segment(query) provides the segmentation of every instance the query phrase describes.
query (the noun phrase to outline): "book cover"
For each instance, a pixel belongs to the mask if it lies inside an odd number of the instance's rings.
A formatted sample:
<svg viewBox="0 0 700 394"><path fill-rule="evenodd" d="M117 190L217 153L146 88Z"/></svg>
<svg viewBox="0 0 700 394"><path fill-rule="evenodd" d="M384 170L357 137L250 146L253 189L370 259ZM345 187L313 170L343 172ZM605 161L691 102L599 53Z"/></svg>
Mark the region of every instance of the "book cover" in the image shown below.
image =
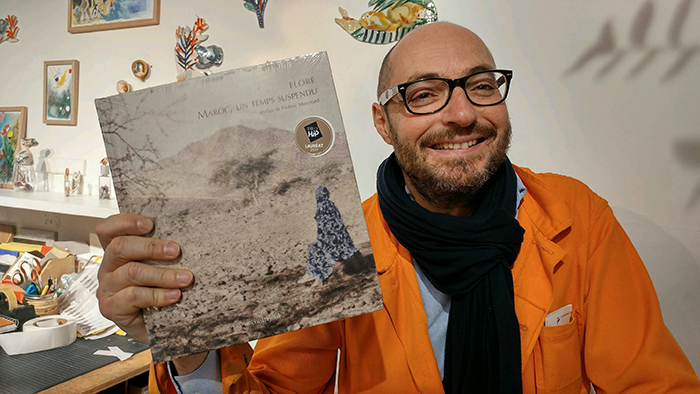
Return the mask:
<svg viewBox="0 0 700 394"><path fill-rule="evenodd" d="M190 269L196 277L193 285L183 291L182 301L170 307L150 309L144 313L154 360L158 362L376 311L382 307L381 292L327 54L323 52L269 63L95 100L121 213L136 213L155 219L154 237L176 241L183 253L175 262L153 264Z"/></svg>

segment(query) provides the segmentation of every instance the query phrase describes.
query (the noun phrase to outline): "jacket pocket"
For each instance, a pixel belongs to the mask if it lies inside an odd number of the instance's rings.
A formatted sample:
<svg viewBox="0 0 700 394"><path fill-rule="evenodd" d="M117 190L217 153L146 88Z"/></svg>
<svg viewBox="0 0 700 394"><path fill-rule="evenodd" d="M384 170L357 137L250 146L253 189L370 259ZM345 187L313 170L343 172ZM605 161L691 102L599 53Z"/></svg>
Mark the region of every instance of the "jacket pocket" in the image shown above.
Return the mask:
<svg viewBox="0 0 700 394"><path fill-rule="evenodd" d="M541 367L537 369L541 374L538 384L539 388L544 388L545 392L561 394L568 393L580 393L582 385L582 360L581 348L574 314L570 323L559 326L549 327L543 327L539 337L539 343L541 351Z"/></svg>

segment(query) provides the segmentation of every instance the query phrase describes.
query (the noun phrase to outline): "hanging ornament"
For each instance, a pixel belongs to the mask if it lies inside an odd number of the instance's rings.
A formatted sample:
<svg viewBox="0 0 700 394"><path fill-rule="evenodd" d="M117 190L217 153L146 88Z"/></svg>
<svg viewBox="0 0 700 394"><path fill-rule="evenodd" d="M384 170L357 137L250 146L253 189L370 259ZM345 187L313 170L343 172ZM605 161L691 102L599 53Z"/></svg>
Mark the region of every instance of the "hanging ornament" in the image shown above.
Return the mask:
<svg viewBox="0 0 700 394"><path fill-rule="evenodd" d="M132 64L131 68L133 75L142 81L145 81L148 77L150 73L150 65L145 62L146 61L140 60L135 60Z"/></svg>
<svg viewBox="0 0 700 394"><path fill-rule="evenodd" d="M121 80L117 82L116 88L118 93L121 94L127 93L131 92L132 88L130 84L123 80Z"/></svg>
<svg viewBox="0 0 700 394"><path fill-rule="evenodd" d="M195 71L195 66L203 74L208 76L213 73L207 70L214 66L220 66L223 62L224 53L222 48L215 45L204 46L200 44L207 40L209 36L201 34L209 28L209 27L203 18L198 17L195 22L193 28L179 26L176 30L176 35L177 39L175 48L176 64L178 68L178 72L177 81L182 81L192 76L192 71Z"/></svg>
<svg viewBox="0 0 700 394"><path fill-rule="evenodd" d="M244 7L248 10L256 14L259 26L261 29L264 28L264 14L267 2L267 0L244 0Z"/></svg>
<svg viewBox="0 0 700 394"><path fill-rule="evenodd" d="M9 15L4 19L0 20L0 43L6 42L15 43L19 40L17 37L19 30L17 17L14 15Z"/></svg>
<svg viewBox="0 0 700 394"><path fill-rule="evenodd" d="M437 10L432 0L370 0L368 4L373 9L363 14L358 20L349 16L346 10L341 7L338 8L342 18L335 18L336 23L355 39L362 42L377 44L387 44L398 40L420 25L434 22L438 20Z"/></svg>

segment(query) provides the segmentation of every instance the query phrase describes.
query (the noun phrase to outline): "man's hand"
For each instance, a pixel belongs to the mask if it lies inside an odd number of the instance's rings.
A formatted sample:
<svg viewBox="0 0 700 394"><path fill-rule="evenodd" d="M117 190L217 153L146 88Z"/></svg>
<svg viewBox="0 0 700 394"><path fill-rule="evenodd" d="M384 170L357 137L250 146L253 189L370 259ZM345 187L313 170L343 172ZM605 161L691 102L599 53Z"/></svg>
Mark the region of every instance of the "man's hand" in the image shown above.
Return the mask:
<svg viewBox="0 0 700 394"><path fill-rule="evenodd" d="M98 274L99 286L97 293L101 313L116 324L139 342L148 343L148 338L141 308L167 306L178 301L181 296L180 288L188 286L193 280L193 274L189 271L155 267L138 261L147 259L163 261L175 259L180 253L180 247L173 242L139 236L149 233L153 227L152 221L144 217L131 214L118 214L101 221L95 228L105 252Z"/></svg>

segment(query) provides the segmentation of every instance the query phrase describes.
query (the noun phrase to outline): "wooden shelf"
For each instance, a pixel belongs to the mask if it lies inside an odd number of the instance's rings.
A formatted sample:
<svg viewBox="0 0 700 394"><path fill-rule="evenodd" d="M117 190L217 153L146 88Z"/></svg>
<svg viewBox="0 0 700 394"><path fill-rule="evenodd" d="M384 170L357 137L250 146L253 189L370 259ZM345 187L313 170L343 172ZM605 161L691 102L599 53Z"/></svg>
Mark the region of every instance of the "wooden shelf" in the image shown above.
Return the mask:
<svg viewBox="0 0 700 394"><path fill-rule="evenodd" d="M97 196L81 195L66 197L62 193L48 192L35 192L31 193L17 192L11 189L0 189L0 207L15 208L58 213L71 215L101 218L105 218L111 215L120 213L115 199L107 200L100 200Z"/></svg>

